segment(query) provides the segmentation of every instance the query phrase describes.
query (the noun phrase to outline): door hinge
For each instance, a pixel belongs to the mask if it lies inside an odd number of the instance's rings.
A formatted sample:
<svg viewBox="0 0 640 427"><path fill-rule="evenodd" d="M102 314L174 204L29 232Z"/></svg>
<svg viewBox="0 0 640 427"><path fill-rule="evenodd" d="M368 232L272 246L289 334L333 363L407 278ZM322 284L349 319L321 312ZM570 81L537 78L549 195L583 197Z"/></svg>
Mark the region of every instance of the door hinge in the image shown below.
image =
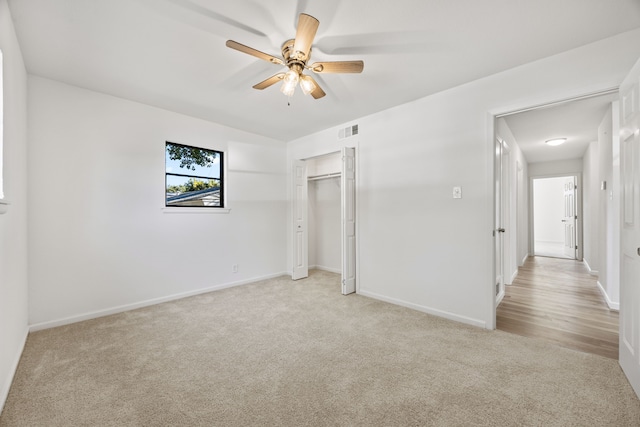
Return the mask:
<svg viewBox="0 0 640 427"><path fill-rule="evenodd" d="M576 251L578 248L577 244L575 247Z"/></svg>
<svg viewBox="0 0 640 427"><path fill-rule="evenodd" d="M574 185L574 189L577 190L577 185Z"/></svg>
<svg viewBox="0 0 640 427"><path fill-rule="evenodd" d="M578 218L578 216L576 214L575 217L576 221Z"/></svg>

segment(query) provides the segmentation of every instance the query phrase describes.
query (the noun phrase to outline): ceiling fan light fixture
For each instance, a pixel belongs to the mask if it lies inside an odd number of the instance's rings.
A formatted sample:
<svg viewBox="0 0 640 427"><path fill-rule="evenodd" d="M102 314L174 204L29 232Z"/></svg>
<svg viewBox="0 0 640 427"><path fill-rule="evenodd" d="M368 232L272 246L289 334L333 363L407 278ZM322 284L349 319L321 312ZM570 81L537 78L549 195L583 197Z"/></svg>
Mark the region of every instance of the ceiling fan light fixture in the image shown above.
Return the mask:
<svg viewBox="0 0 640 427"><path fill-rule="evenodd" d="M557 138L555 139L547 140L546 143L547 145L552 146L557 146L562 144L566 142L567 138Z"/></svg>
<svg viewBox="0 0 640 427"><path fill-rule="evenodd" d="M232 40L225 41L227 47L271 63L286 66L286 70L276 74L253 86L254 89L262 90L282 80L281 92L289 97L293 96L296 87L299 83L305 95L309 94L315 99L319 99L327 95L319 84L310 76L306 76L302 73L305 69L310 70L314 73L359 73L363 71L364 64L363 60L349 61L337 61L323 62L306 65L310 61L313 42L320 22L316 18L301 12L298 19L295 38L287 40L281 45L281 58L263 52Z"/></svg>
<svg viewBox="0 0 640 427"><path fill-rule="evenodd" d="M308 95L316 89L316 85L314 83L312 78L308 76L304 75L302 75L300 81L300 85L301 89L305 95Z"/></svg>
<svg viewBox="0 0 640 427"><path fill-rule="evenodd" d="M283 78L283 83L281 87L281 92L288 97L292 97L295 91L296 86L300 80L300 75L298 71L292 68L288 70L285 74Z"/></svg>
<svg viewBox="0 0 640 427"><path fill-rule="evenodd" d="M292 97L295 91L296 85L297 84L289 82L285 81L284 80L282 86L281 84L281 89L280 89L283 94L288 97Z"/></svg>
<svg viewBox="0 0 640 427"><path fill-rule="evenodd" d="M285 74L284 79L283 79L285 84L290 84L294 86L297 84L300 78L299 74L296 70L292 69L289 69Z"/></svg>

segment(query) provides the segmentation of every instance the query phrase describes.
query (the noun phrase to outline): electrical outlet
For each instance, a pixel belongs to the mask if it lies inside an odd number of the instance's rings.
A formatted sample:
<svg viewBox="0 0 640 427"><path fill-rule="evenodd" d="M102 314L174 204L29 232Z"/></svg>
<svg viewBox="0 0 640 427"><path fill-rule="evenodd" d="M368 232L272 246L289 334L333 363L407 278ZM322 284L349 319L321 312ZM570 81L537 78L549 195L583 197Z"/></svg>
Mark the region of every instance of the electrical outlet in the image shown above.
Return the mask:
<svg viewBox="0 0 640 427"><path fill-rule="evenodd" d="M233 274L234 273L238 273L238 264L234 264L232 267Z"/></svg>
<svg viewBox="0 0 640 427"><path fill-rule="evenodd" d="M458 199L462 198L461 189L461 187L456 187L458 186L454 187L453 188L453 197L454 199Z"/></svg>

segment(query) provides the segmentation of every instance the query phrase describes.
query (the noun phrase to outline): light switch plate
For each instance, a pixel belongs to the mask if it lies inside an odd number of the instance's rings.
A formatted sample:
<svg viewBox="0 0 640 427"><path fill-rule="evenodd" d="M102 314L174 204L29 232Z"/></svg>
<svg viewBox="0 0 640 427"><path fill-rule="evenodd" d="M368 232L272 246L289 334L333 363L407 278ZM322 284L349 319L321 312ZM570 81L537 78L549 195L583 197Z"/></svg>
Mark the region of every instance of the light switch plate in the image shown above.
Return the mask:
<svg viewBox="0 0 640 427"><path fill-rule="evenodd" d="M453 187L453 197L454 199L458 199L462 198L461 187L455 186L457 187Z"/></svg>

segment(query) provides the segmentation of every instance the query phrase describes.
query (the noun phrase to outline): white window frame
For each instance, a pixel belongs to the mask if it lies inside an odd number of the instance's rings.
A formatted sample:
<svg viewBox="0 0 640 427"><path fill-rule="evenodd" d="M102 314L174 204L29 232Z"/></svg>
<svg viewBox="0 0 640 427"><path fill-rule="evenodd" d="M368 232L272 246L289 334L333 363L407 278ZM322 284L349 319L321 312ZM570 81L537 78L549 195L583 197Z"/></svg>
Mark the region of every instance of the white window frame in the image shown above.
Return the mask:
<svg viewBox="0 0 640 427"><path fill-rule="evenodd" d="M228 199L227 195L228 189L227 181L228 171L228 150L224 149L210 148L202 146L198 146L187 144L179 143L172 141L166 141L163 146L163 150L166 150L166 143L190 146L207 150L216 151L222 154L222 168L220 172L223 178L222 181L222 191L223 197L222 202L224 207L213 207L205 208L201 207L169 206L164 205L161 209L163 213L170 214L226 214L230 213L231 209L228 204ZM166 165L165 161L166 151L163 155L163 177L166 177ZM166 194L166 181L163 187L163 200L165 200Z"/></svg>

